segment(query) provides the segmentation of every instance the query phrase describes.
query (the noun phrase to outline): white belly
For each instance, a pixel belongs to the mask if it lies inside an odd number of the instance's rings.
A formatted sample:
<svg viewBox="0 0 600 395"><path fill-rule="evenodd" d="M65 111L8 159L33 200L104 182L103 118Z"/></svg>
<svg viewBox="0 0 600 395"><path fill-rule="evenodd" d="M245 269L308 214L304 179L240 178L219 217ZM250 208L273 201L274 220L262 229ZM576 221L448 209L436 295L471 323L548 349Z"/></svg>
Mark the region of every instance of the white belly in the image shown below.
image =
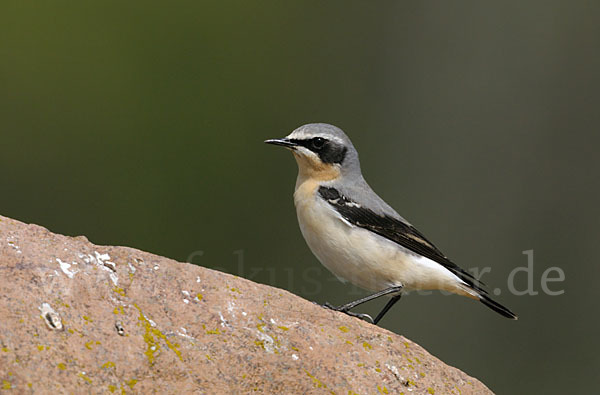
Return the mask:
<svg viewBox="0 0 600 395"><path fill-rule="evenodd" d="M462 281L442 266L424 257L413 254L395 243L365 229L354 226L342 219L328 203L316 195L316 185L300 185L294 196L300 229L310 249L323 265L340 279L348 281L367 290L378 291L394 286L402 285L405 290L428 289L439 289L464 294L464 289L460 286Z"/></svg>

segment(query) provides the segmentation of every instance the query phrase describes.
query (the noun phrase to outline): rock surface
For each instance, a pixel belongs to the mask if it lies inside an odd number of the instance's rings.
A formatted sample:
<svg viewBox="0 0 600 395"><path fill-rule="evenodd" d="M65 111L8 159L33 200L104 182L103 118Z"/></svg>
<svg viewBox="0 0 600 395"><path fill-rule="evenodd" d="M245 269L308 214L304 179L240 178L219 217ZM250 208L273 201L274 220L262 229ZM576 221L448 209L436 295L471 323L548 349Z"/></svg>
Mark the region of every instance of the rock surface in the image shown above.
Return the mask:
<svg viewBox="0 0 600 395"><path fill-rule="evenodd" d="M18 393L253 393L321 393L354 394L401 393L452 394L491 393L482 383L445 364L408 339L349 316L324 309L285 291L205 268L175 261L130 248L92 245L85 237L72 238L54 234L39 226L26 224L0 216L0 388L11 389Z"/></svg>

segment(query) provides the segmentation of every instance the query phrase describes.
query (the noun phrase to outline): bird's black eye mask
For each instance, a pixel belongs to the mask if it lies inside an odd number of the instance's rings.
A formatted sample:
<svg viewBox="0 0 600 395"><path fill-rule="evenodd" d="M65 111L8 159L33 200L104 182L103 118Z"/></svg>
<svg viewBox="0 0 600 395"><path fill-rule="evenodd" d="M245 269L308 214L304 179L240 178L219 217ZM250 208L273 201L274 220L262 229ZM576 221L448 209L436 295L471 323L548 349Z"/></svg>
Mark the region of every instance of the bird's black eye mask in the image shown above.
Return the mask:
<svg viewBox="0 0 600 395"><path fill-rule="evenodd" d="M341 164L345 158L347 150L345 146L326 139L321 137L315 137L308 139L291 139L290 141L300 146L304 147L317 154L323 163Z"/></svg>

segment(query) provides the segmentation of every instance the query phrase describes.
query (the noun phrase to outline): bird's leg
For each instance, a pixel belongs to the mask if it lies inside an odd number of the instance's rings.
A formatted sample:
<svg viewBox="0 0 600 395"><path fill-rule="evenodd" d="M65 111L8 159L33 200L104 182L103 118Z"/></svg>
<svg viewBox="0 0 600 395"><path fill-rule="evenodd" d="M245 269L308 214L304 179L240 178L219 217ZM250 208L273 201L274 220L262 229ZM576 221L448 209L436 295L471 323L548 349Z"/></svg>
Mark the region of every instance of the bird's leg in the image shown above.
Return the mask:
<svg viewBox="0 0 600 395"><path fill-rule="evenodd" d="M401 294L400 294L393 296L388 302L379 314L378 314L373 322L376 325L398 300L400 300L401 296Z"/></svg>
<svg viewBox="0 0 600 395"><path fill-rule="evenodd" d="M356 313L349 311L351 309L357 306L385 295L396 293L398 293L402 290L402 286L395 286L383 290L376 293L346 304L336 307L326 302L323 307L336 311L343 312L351 316L357 317L371 322L376 324L400 297L399 295L394 296L379 315L378 315L374 321L369 315Z"/></svg>
<svg viewBox="0 0 600 395"><path fill-rule="evenodd" d="M342 312L346 312L351 309L362 304L378 298L390 294L397 293L401 291L403 287L401 286L394 286L365 297L348 303L338 307L334 309Z"/></svg>

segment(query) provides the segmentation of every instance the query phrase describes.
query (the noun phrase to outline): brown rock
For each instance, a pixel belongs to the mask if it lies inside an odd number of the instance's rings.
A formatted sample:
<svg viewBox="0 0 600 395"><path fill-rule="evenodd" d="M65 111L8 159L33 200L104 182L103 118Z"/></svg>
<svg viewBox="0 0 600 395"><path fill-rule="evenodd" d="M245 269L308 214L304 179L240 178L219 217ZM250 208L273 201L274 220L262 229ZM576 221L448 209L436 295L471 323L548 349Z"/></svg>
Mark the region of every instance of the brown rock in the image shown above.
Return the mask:
<svg viewBox="0 0 600 395"><path fill-rule="evenodd" d="M72 238L54 234L39 226L26 224L0 216L0 388L13 389L17 392L56 393L108 393L117 391L131 393L334 393L338 394L415 393L458 394L491 393L482 383L445 364L408 339L349 316L324 309L285 291L201 267L175 261L130 248L92 245L85 237Z"/></svg>

